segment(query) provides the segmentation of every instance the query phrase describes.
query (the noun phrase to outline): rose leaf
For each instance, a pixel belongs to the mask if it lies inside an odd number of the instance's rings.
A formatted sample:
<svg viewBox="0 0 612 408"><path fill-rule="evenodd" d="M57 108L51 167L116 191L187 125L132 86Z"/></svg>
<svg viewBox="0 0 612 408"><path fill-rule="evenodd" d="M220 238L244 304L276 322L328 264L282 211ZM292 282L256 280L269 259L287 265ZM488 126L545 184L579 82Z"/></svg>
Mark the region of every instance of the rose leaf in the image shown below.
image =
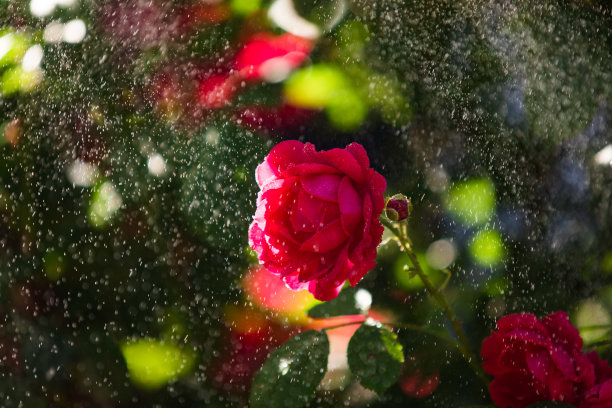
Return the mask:
<svg viewBox="0 0 612 408"><path fill-rule="evenodd" d="M350 369L363 386L380 394L397 381L404 361L403 350L395 334L385 328L366 325L362 325L353 335L348 345L347 356Z"/></svg>
<svg viewBox="0 0 612 408"><path fill-rule="evenodd" d="M249 402L252 408L301 407L307 404L314 398L316 389L326 372L329 349L329 342L326 334L320 331L310 330L297 335L272 352L262 367L255 376L251 390Z"/></svg>

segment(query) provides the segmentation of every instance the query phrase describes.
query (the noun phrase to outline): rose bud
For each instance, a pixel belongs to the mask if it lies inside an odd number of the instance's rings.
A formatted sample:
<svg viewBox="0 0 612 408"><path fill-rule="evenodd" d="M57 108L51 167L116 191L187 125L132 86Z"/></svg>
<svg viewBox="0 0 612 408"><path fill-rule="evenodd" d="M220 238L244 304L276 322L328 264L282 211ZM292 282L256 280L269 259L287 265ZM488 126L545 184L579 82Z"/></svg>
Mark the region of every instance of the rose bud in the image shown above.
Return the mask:
<svg viewBox="0 0 612 408"><path fill-rule="evenodd" d="M412 210L412 205L411 200L402 194L395 194L387 200L385 211L385 215L392 221L402 221L408 218Z"/></svg>
<svg viewBox="0 0 612 408"><path fill-rule="evenodd" d="M307 289L319 300L327 301L335 298L347 279L353 287L374 267L378 245L381 241L383 230L379 218L384 206L385 179L371 168L366 151L360 144L352 143L344 149L334 149L327 151L316 151L313 145L291 140L277 144L256 170L256 179L260 188L254 220L249 229L249 244L258 255L259 261L271 272L280 276L288 287L294 290Z"/></svg>

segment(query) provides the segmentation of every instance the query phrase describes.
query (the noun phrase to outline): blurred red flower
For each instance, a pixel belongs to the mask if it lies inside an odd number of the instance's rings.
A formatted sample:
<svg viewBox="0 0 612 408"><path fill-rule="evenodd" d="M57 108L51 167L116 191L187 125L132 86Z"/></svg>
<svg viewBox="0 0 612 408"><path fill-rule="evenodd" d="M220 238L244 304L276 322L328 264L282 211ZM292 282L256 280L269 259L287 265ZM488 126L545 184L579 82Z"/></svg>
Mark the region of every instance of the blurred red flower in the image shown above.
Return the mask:
<svg viewBox="0 0 612 408"><path fill-rule="evenodd" d="M419 372L415 372L403 376L398 382L401 389L406 395L420 399L425 398L433 393L439 385L440 381L439 373L435 372L429 375Z"/></svg>
<svg viewBox="0 0 612 408"><path fill-rule="evenodd" d="M244 79L257 79L282 77L300 65L308 56L313 46L313 41L287 33L279 36L275 36L267 33L258 33L249 38L244 46L237 54L234 61L234 67Z"/></svg>
<svg viewBox="0 0 612 408"><path fill-rule="evenodd" d="M220 108L226 106L230 101L236 91L236 78L228 74L214 74L199 80L198 85L197 98L198 102L203 108L210 109Z"/></svg>
<svg viewBox="0 0 612 408"><path fill-rule="evenodd" d="M236 116L236 121L242 126L252 131L265 132L276 132L291 131L303 125L307 124L316 113L316 111L307 109L300 108L287 104L269 107L254 105L245 107L239 110Z"/></svg>

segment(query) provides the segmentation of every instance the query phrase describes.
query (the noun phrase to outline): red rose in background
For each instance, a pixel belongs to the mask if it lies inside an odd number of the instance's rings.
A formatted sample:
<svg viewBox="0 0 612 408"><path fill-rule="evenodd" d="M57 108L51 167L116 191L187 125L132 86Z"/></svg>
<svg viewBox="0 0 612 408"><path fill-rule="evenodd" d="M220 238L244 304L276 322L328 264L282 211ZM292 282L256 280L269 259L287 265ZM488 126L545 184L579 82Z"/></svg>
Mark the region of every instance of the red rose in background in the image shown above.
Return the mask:
<svg viewBox="0 0 612 408"><path fill-rule="evenodd" d="M435 372L429 375L425 375L422 373L416 372L408 375L404 375L398 382L401 389L405 394L411 397L421 399L431 395L437 388L440 382L439 372Z"/></svg>
<svg viewBox="0 0 612 408"><path fill-rule="evenodd" d="M223 107L229 103L237 89L236 84L236 78L228 74L215 74L199 80L197 94L197 102L203 107L207 109L215 109Z"/></svg>
<svg viewBox="0 0 612 408"><path fill-rule="evenodd" d="M252 36L238 53L235 58L234 64L235 68L244 79L257 79L275 77L285 75L300 65L308 56L313 46L313 41L287 33L279 36L275 36L265 33L261 33Z"/></svg>
<svg viewBox="0 0 612 408"><path fill-rule="evenodd" d="M208 374L216 387L227 391L247 391L251 384L253 375L262 365L270 352L300 331L299 327L280 325L272 321L264 314L252 308L230 306L225 309L224 321L227 327L223 335L220 351L210 362L208 368Z"/></svg>
<svg viewBox="0 0 612 408"><path fill-rule="evenodd" d="M254 131L273 132L279 132L292 130L306 124L317 111L300 108L287 104L270 107L253 105L240 109L236 117L236 121L242 126Z"/></svg>
<svg viewBox="0 0 612 408"><path fill-rule="evenodd" d="M557 312L544 317L541 321L531 314L516 314L503 317L497 324L498 330L492 332L491 336L484 340L481 352L484 370L495 377L490 386L490 394L495 404L500 407L522 408L539 401L560 401L575 405L579 404L586 392L596 383L596 365L592 356L588 357L581 352L583 343L576 328L571 325L565 312Z"/></svg>
<svg viewBox="0 0 612 408"><path fill-rule="evenodd" d="M261 263L271 272L280 275L287 286L294 290L307 289L319 300L330 300L336 297L346 280L353 286L370 270L375 266L376 249L381 240L383 228L378 219L384 206L383 193L386 186L386 180L371 168L367 154L361 145L354 143L342 149L317 152L312 144L304 144L298 141L285 141L276 145L256 171L257 182L261 189L257 199L257 208L253 222L249 229L249 244L258 255Z"/></svg>

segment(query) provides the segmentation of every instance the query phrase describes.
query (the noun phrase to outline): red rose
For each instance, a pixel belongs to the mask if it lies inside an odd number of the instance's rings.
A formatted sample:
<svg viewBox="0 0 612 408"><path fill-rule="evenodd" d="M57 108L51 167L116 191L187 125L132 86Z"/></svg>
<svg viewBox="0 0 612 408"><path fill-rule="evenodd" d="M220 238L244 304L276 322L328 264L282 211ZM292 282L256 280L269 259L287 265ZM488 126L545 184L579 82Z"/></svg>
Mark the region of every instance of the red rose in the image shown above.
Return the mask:
<svg viewBox="0 0 612 408"><path fill-rule="evenodd" d="M234 62L235 68L243 78L248 79L277 79L283 77L302 63L308 56L313 46L313 41L287 33L277 36L265 33L261 33L253 36L247 41L244 47L237 54Z"/></svg>
<svg viewBox="0 0 612 408"><path fill-rule="evenodd" d="M606 381L591 388L587 393L583 402L581 403L580 408L608 408L612 407L612 379Z"/></svg>
<svg viewBox="0 0 612 408"><path fill-rule="evenodd" d="M370 168L367 153L361 145L354 143L342 149L317 152L312 144L292 140L278 143L256 170L257 182L261 189L257 199L257 209L249 231L249 244L258 255L261 263L270 271L281 276L286 285L295 290L307 288L318 300L330 300L336 297L346 280L353 286L375 265L376 249L381 240L383 229L378 218L384 207L383 193L387 183L382 176Z"/></svg>
<svg viewBox="0 0 612 408"><path fill-rule="evenodd" d="M541 321L531 314L516 314L503 317L497 324L498 330L492 332L491 336L484 340L481 352L485 371L495 377L490 386L490 394L495 404L500 407L522 408L539 401L560 401L570 404L577 405L582 399L584 395L595 383L596 371L593 362L581 352L583 343L576 328L570 324L566 312L557 312L544 317Z"/></svg>
<svg viewBox="0 0 612 408"><path fill-rule="evenodd" d="M201 106L207 109L214 109L226 106L230 101L236 90L236 78L227 74L215 74L199 80L198 87L197 100Z"/></svg>

